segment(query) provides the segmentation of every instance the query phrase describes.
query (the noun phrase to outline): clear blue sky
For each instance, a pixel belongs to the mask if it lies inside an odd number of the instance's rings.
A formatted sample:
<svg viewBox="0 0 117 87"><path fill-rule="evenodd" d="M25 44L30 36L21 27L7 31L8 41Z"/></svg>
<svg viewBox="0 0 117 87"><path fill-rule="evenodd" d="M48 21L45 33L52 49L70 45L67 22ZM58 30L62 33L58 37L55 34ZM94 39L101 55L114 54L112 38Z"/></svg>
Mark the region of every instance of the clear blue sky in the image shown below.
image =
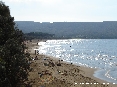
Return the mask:
<svg viewBox="0 0 117 87"><path fill-rule="evenodd" d="M44 22L65 22L63 21L72 22L94 22L111 21L117 21L117 0L1 0L6 3L5 4L9 6L11 13L11 17L12 15L15 19L15 21L27 21Z"/></svg>

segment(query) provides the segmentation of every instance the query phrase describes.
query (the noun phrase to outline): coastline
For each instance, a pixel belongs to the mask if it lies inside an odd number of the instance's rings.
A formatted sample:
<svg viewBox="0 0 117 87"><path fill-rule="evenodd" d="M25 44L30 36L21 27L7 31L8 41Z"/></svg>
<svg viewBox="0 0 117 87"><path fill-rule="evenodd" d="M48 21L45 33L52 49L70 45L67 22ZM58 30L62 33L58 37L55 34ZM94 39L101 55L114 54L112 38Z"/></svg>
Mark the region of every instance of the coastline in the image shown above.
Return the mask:
<svg viewBox="0 0 117 87"><path fill-rule="evenodd" d="M59 59L58 59L54 57L49 56L40 54L38 55L35 55L35 53L34 49L38 48L39 46L36 44L40 41L35 41L35 40L31 42L28 42L28 52L32 55L30 56L34 58L36 56L38 57L38 60L35 60L33 61L31 66L34 70L34 71L29 73L30 74L29 77L30 80L36 78L37 78L37 75L39 78L38 71L39 70L37 66L36 68L37 64L39 67L39 64L41 68L40 69L41 71L42 66L44 70L47 70L47 68L49 72L50 70L52 74L51 73L52 77L53 77L57 80L55 81L61 82L61 81L65 83L60 85L62 85L62 86L59 87L64 87L63 85L66 84L66 87L81 87L85 85L86 87L86 85L90 87L117 87L117 85L113 85L113 84L97 78L93 76L94 72L98 69L89 68L87 67L74 65L63 61L61 61L61 66L52 67L44 66L43 67L44 60L42 59L47 58L49 60L51 60L54 64L58 63ZM63 73L64 75L65 71L67 71L67 76L62 75ZM58 74L57 69L58 69L62 72ZM36 63L36 66L35 67L32 65L35 65ZM35 85L37 82L38 81L35 81ZM35 68L37 69L35 70L34 68ZM53 82L52 80L51 82ZM51 84L50 82L49 84ZM56 85L55 87L57 87ZM43 65L40 65L41 64ZM60 77L62 78L59 78ZM104 83L106 84L103 84Z"/></svg>

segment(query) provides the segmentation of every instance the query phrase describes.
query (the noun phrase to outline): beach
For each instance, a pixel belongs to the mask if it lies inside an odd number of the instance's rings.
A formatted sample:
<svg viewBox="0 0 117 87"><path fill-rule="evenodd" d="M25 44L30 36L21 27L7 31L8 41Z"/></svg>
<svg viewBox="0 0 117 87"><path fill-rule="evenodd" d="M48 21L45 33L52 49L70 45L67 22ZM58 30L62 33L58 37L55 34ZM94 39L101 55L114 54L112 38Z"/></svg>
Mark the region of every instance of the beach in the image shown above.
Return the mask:
<svg viewBox="0 0 117 87"><path fill-rule="evenodd" d="M70 63L65 62L62 60L60 60L51 56L49 56L41 54L35 54L35 50L33 49L37 49L39 46L36 44L40 41L38 40L32 40L31 42L29 41L26 42L26 45L28 48L29 49L25 51L28 51L33 59L30 61L31 65L30 64L31 69L29 73L28 82L33 87L117 87L117 85L99 79L93 76L93 75L96 70L96 69L86 67L82 66L77 66Z"/></svg>

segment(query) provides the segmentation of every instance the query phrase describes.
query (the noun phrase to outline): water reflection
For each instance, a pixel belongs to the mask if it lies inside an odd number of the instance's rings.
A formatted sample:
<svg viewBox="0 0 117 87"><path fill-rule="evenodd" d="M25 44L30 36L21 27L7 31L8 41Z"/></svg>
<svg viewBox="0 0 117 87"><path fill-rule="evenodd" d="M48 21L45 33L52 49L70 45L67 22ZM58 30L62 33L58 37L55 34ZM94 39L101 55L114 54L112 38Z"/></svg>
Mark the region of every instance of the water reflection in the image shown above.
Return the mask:
<svg viewBox="0 0 117 87"><path fill-rule="evenodd" d="M59 58L63 59L64 61L71 62L77 65L82 65L94 68L100 68L102 71L99 72L103 72L107 78L109 78L115 80L117 79L117 75L116 76L115 72L117 73L117 53L116 55L117 49L114 48L117 47L117 40L102 40L98 39L94 40L96 39L91 40L79 39L70 39L68 40L49 40L45 42L47 43L41 43L42 46L39 48L40 52L40 53L44 53L44 54L53 56ZM106 71L103 71L104 70Z"/></svg>

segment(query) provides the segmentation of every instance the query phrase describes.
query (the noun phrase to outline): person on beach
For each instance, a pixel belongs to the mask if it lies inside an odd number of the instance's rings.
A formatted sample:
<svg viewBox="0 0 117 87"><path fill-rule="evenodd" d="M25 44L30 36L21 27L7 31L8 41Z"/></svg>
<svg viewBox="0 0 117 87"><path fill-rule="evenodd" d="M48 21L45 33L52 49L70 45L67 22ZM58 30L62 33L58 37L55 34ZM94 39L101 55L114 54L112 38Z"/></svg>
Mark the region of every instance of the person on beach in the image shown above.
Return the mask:
<svg viewBox="0 0 117 87"><path fill-rule="evenodd" d="M38 57L36 55L35 60L38 60Z"/></svg>
<svg viewBox="0 0 117 87"><path fill-rule="evenodd" d="M37 50L37 54L39 55L39 50Z"/></svg>

